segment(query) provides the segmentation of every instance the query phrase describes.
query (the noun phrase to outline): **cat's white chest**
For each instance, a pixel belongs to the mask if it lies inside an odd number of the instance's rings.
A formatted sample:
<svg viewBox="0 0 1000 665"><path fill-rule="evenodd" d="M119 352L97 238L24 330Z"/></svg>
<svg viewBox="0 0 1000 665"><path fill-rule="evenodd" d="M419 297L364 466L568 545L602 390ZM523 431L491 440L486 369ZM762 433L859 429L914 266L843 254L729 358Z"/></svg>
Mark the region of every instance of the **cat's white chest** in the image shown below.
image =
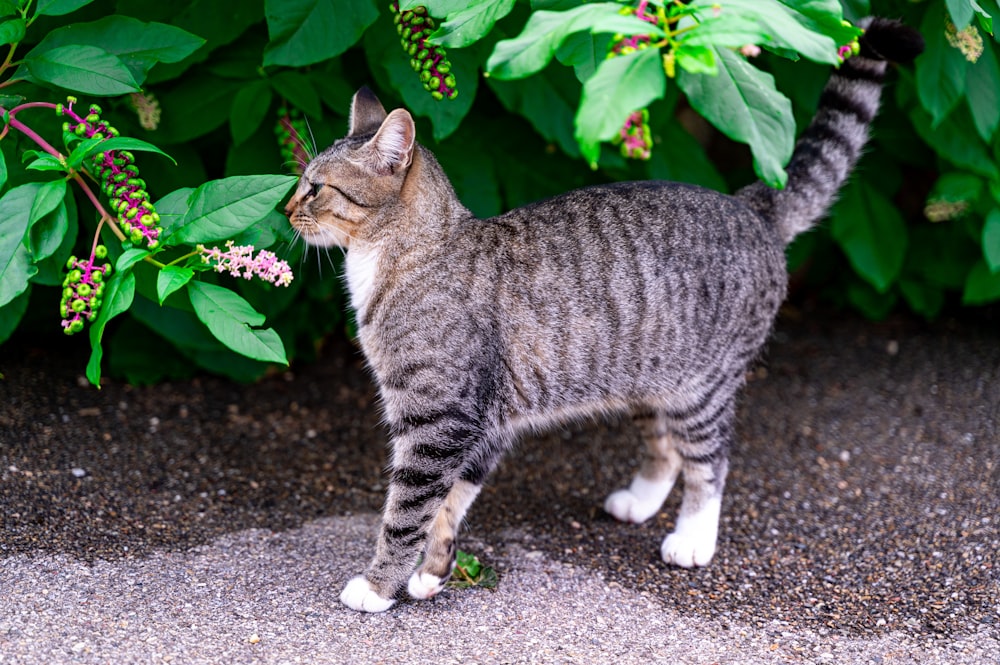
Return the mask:
<svg viewBox="0 0 1000 665"><path fill-rule="evenodd" d="M360 317L363 317L373 290L378 269L378 265L381 252L378 246L356 246L349 249L346 254L345 269L347 283L351 298L351 304Z"/></svg>

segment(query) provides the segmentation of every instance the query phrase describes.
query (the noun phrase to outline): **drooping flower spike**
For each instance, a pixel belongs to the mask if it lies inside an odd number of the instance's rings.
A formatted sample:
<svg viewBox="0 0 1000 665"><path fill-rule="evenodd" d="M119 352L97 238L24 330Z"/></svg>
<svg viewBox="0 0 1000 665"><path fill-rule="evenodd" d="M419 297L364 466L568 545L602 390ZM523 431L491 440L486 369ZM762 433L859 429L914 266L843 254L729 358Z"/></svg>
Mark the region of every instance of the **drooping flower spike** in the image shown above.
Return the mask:
<svg viewBox="0 0 1000 665"><path fill-rule="evenodd" d="M92 161L94 175L100 180L103 190L110 199L110 206L117 215L120 228L131 242L138 245L145 242L150 249L157 247L161 230L159 226L160 219L146 191L145 182L141 179L132 154L123 150L111 150L94 154ZM68 97L66 105L57 104L57 113L71 118L74 122L64 122L64 130L85 138L110 138L119 136L117 130L101 119L101 108L92 104L86 117L82 117L73 110L76 98Z"/></svg>
<svg viewBox="0 0 1000 665"><path fill-rule="evenodd" d="M458 94L456 80L443 47L429 43L428 38L437 29L434 20L428 15L426 7L420 6L400 12L398 0L390 5L397 31L400 36L402 48L410 55L410 65L418 75L423 86L436 100L455 99Z"/></svg>
<svg viewBox="0 0 1000 665"><path fill-rule="evenodd" d="M205 264L212 264L217 273L228 272L231 276L249 279L256 277L278 286L288 286L293 279L293 274L287 262L278 258L273 252L262 250L254 256L254 246L236 246L233 240L225 242L225 251L217 247L207 248L200 244L196 248Z"/></svg>

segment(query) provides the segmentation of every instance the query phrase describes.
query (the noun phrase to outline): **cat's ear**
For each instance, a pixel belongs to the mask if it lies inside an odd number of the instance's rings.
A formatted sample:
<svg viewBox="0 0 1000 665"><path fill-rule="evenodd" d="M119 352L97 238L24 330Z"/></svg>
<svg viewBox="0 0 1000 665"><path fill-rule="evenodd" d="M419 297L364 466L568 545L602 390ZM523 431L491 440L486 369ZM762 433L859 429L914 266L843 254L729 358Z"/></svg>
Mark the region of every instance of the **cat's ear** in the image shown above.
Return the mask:
<svg viewBox="0 0 1000 665"><path fill-rule="evenodd" d="M394 174L408 167L412 162L415 145L415 127L413 119L409 112L404 109L395 109L385 118L376 134L367 145L372 155L372 165L375 171L384 175Z"/></svg>
<svg viewBox="0 0 1000 665"><path fill-rule="evenodd" d="M387 118L387 113L375 94L365 85L353 97L350 110L348 136L363 135L377 131L382 123Z"/></svg>

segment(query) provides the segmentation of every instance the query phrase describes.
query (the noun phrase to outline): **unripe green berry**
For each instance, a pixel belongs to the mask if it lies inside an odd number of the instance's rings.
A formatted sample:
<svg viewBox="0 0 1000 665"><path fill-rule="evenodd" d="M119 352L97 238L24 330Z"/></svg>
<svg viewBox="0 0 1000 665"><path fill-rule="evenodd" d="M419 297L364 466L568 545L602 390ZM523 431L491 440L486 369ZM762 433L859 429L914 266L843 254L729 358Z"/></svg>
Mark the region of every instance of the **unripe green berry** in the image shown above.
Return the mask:
<svg viewBox="0 0 1000 665"><path fill-rule="evenodd" d="M83 311L86 307L86 302L78 297L77 299L73 300L71 304L71 308L74 312L78 313Z"/></svg>
<svg viewBox="0 0 1000 665"><path fill-rule="evenodd" d="M69 272L68 277L70 283L76 283L80 281L82 274L79 269L75 269Z"/></svg>
<svg viewBox="0 0 1000 665"><path fill-rule="evenodd" d="M436 90L431 90L430 93L432 97L436 100L440 101L443 100L444 96L440 91Z"/></svg>
<svg viewBox="0 0 1000 665"><path fill-rule="evenodd" d="M68 334L73 334L79 332L83 329L84 325L81 319L75 319L70 325L67 329Z"/></svg>
<svg viewBox="0 0 1000 665"><path fill-rule="evenodd" d="M107 247L100 244L95 247L95 256L100 259L106 258L108 253Z"/></svg>
<svg viewBox="0 0 1000 665"><path fill-rule="evenodd" d="M86 298L90 296L92 292L92 289L90 285L86 283L83 283L78 286L77 290L77 294L83 298Z"/></svg>

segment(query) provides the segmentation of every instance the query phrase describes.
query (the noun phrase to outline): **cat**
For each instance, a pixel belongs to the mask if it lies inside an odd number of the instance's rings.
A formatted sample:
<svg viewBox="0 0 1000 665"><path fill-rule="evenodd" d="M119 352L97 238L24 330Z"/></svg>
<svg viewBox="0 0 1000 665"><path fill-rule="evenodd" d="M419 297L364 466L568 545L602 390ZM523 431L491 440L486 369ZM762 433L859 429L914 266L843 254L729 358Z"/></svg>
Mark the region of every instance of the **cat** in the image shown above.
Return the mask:
<svg viewBox="0 0 1000 665"><path fill-rule="evenodd" d="M685 484L675 528L661 543L662 560L681 567L706 566L714 555L737 397L747 369L765 343L786 290L785 246L825 215L867 142L868 128L877 111L887 60L908 61L924 48L919 33L894 21L871 19L860 41L860 52L832 72L814 119L797 143L782 191L756 182L730 196L683 183L631 182L588 187L480 220L464 207L431 152L416 142L414 120L404 108L387 113L370 89L361 88L352 99L348 134L311 160L285 210L294 229L309 245L346 248L346 279L362 348L377 384L392 440L389 487L375 554L365 573L348 582L339 599L350 608L372 612L388 610L407 591L413 599L431 598L442 590L455 565L457 529L488 475L518 436L593 415L632 413L649 450L632 484L607 496L605 510L620 521L640 523L656 514L681 473Z"/></svg>

